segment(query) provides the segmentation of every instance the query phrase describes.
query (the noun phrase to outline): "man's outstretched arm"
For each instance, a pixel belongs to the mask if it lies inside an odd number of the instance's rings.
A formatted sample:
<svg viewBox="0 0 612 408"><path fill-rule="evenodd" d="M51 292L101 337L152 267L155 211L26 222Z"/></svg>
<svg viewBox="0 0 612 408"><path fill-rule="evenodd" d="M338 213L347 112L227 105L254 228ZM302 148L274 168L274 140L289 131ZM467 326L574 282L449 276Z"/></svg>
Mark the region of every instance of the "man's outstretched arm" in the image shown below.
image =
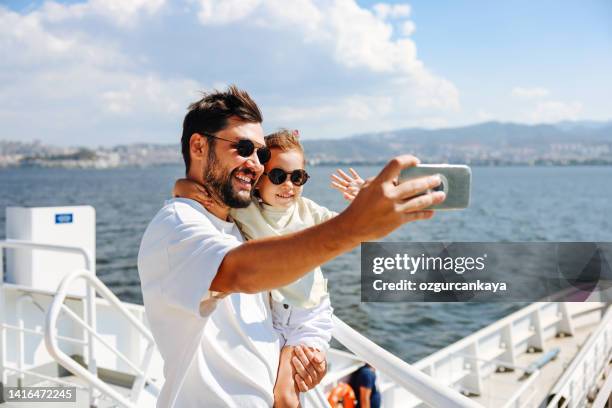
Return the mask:
<svg viewBox="0 0 612 408"><path fill-rule="evenodd" d="M314 268L353 248L362 242L378 239L385 236L405 223L432 218L433 211L424 209L445 200L444 192L425 192L439 185L440 181L439 176L432 176L415 179L398 184L397 179L401 170L418 164L417 158L407 155L397 157L390 161L378 176L366 182L357 196L347 209L334 218L321 224L287 235L249 241L229 251L224 258L210 287L213 291L230 292L255 293L284 286L293 282Z"/></svg>

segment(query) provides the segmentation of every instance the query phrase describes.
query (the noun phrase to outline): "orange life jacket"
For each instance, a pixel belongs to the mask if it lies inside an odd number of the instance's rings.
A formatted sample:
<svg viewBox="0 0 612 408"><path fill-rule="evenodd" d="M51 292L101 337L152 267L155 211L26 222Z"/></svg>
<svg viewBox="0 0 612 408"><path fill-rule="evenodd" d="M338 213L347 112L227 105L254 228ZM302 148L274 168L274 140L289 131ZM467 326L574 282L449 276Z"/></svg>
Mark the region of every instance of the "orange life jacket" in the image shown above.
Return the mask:
<svg viewBox="0 0 612 408"><path fill-rule="evenodd" d="M342 382L340 382L330 393L328 397L328 401L333 408L335 408L339 402L342 402L344 408L354 408L356 403L356 399L355 394L353 390L350 385Z"/></svg>

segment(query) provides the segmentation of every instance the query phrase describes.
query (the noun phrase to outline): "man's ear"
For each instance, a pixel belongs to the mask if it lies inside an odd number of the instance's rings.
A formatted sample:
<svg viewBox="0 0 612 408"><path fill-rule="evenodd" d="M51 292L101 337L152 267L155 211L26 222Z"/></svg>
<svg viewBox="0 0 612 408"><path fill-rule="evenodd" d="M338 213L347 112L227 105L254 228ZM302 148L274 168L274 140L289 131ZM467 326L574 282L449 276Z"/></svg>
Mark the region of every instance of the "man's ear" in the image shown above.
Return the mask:
<svg viewBox="0 0 612 408"><path fill-rule="evenodd" d="M190 152L192 160L199 160L199 161L203 160L207 153L208 145L206 138L198 133L193 133L190 139Z"/></svg>

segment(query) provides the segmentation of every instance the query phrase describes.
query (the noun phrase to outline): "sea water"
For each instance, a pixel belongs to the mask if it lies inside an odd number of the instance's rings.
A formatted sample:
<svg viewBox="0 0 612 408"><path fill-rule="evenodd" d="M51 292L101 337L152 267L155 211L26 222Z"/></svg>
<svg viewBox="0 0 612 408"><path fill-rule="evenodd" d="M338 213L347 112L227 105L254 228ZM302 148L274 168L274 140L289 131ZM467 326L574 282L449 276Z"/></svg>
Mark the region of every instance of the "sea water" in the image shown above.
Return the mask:
<svg viewBox="0 0 612 408"><path fill-rule="evenodd" d="M479 241L496 242L519 241L612 241L612 167L474 167L473 172L471 205L467 210L437 213L431 220L408 224L387 237L387 241ZM148 223L170 195L174 180L184 175L182 166L97 170L42 169L38 168L0 169L0 238L4 238L4 207L12 206L93 205L97 212L97 275L124 301L142 303L136 263L140 239ZM357 248L323 265L323 270L329 280L332 303L338 316L363 334L407 361L413 362L520 308L522 304L511 303L463 304L441 303L403 303L381 304L360 302L360 254ZM347 204L338 192L330 188L329 176L336 170L332 166L308 167L311 177L305 187L304 195L333 210L341 211ZM366 166L355 168L365 177L376 175L380 167Z"/></svg>

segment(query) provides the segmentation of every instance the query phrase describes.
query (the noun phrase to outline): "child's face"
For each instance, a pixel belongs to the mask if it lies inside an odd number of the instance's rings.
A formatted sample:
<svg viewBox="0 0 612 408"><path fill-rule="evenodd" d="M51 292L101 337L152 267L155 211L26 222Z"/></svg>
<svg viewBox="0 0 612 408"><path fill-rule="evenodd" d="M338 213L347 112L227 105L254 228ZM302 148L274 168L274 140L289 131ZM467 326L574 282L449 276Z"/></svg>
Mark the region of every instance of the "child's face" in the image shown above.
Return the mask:
<svg viewBox="0 0 612 408"><path fill-rule="evenodd" d="M301 194L303 186L295 186L291 181L288 174L284 183L275 186L265 174L261 176L258 185L258 189L263 202L273 207L284 208L290 207L297 199ZM284 151L275 148L271 150L271 157L265 166L264 172L267 173L275 168L279 168L286 172L290 173L297 169L304 169L304 159L303 155L299 150L295 149Z"/></svg>

